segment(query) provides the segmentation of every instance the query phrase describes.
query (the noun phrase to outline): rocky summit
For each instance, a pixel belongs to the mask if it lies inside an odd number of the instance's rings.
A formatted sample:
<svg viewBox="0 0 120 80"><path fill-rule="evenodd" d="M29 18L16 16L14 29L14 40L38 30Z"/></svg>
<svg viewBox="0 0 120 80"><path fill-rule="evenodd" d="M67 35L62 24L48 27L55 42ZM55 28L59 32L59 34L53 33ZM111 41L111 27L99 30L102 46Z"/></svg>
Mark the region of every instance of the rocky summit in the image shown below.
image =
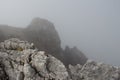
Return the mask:
<svg viewBox="0 0 120 80"><path fill-rule="evenodd" d="M120 68L118 67L107 65L108 64L99 63L92 61L88 60L84 65L77 64L76 66L69 64L69 66L67 69L65 66L62 62L51 55L46 53L45 51L40 51L35 47L33 43L29 43L28 41L23 41L16 38L10 38L12 39L5 40L5 41L0 43L0 80L120 80Z"/></svg>

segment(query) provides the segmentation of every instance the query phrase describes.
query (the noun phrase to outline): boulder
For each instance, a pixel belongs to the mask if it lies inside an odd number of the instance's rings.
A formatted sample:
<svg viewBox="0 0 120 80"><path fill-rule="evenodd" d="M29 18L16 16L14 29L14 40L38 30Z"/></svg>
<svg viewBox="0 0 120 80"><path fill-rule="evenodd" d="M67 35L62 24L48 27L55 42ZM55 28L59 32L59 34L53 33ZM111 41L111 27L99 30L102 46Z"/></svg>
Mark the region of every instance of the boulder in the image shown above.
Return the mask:
<svg viewBox="0 0 120 80"><path fill-rule="evenodd" d="M3 80L67 80L67 79L69 76L67 70L61 61L52 56L45 53L45 51L38 51L38 49L35 49L31 44L26 41L22 41L18 39L14 38L10 39L0 43L0 61L1 59L0 66L0 79ZM17 49L20 47L23 49L21 50ZM4 67L2 66L3 64L4 66ZM2 48L1 46L2 44ZM4 44L4 48L3 46Z"/></svg>

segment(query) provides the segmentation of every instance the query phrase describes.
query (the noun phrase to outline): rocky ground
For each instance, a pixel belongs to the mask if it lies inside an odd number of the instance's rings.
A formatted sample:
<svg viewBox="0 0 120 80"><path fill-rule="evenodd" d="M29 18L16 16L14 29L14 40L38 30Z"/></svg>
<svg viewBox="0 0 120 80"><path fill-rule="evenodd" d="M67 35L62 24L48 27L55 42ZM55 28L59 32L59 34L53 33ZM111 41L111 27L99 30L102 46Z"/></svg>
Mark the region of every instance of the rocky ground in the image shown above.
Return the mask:
<svg viewBox="0 0 120 80"><path fill-rule="evenodd" d="M11 38L13 39L5 40L5 41L0 43L0 80L120 80L120 68L101 63L97 63L93 61L88 60L86 64L83 65L83 66L79 64L75 66L69 65L69 68L66 68L61 61L50 55L45 53L44 51L39 51L35 48L33 43L29 43L26 41L22 41L16 38Z"/></svg>

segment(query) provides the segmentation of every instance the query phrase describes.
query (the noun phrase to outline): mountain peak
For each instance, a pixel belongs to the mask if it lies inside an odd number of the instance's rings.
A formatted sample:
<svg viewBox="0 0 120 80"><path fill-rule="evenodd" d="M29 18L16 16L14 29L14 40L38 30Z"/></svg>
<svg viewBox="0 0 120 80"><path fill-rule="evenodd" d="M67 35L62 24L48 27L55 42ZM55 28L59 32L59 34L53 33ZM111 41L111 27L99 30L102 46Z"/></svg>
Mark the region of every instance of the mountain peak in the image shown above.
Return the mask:
<svg viewBox="0 0 120 80"><path fill-rule="evenodd" d="M33 19L29 25L28 28L35 29L42 29L40 28L44 29L48 29L49 27L49 29L52 28L53 30L54 26L53 23L45 19L44 19L37 17Z"/></svg>

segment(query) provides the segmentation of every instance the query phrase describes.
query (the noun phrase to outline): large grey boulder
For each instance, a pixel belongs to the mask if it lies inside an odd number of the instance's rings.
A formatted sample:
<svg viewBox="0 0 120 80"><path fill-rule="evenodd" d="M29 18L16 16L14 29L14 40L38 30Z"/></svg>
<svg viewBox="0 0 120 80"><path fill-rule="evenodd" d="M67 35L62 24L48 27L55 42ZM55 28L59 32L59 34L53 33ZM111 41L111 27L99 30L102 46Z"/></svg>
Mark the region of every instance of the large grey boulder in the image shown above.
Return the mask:
<svg viewBox="0 0 120 80"><path fill-rule="evenodd" d="M33 44L31 44L26 41L22 41L18 39L14 38L11 39L3 41L5 42L0 43L0 58L1 62L0 63L0 80L67 80L67 79L69 76L67 70L61 61L60 61L54 57L45 53L45 51L39 51L35 48ZM3 68L1 65L2 63L4 66Z"/></svg>

